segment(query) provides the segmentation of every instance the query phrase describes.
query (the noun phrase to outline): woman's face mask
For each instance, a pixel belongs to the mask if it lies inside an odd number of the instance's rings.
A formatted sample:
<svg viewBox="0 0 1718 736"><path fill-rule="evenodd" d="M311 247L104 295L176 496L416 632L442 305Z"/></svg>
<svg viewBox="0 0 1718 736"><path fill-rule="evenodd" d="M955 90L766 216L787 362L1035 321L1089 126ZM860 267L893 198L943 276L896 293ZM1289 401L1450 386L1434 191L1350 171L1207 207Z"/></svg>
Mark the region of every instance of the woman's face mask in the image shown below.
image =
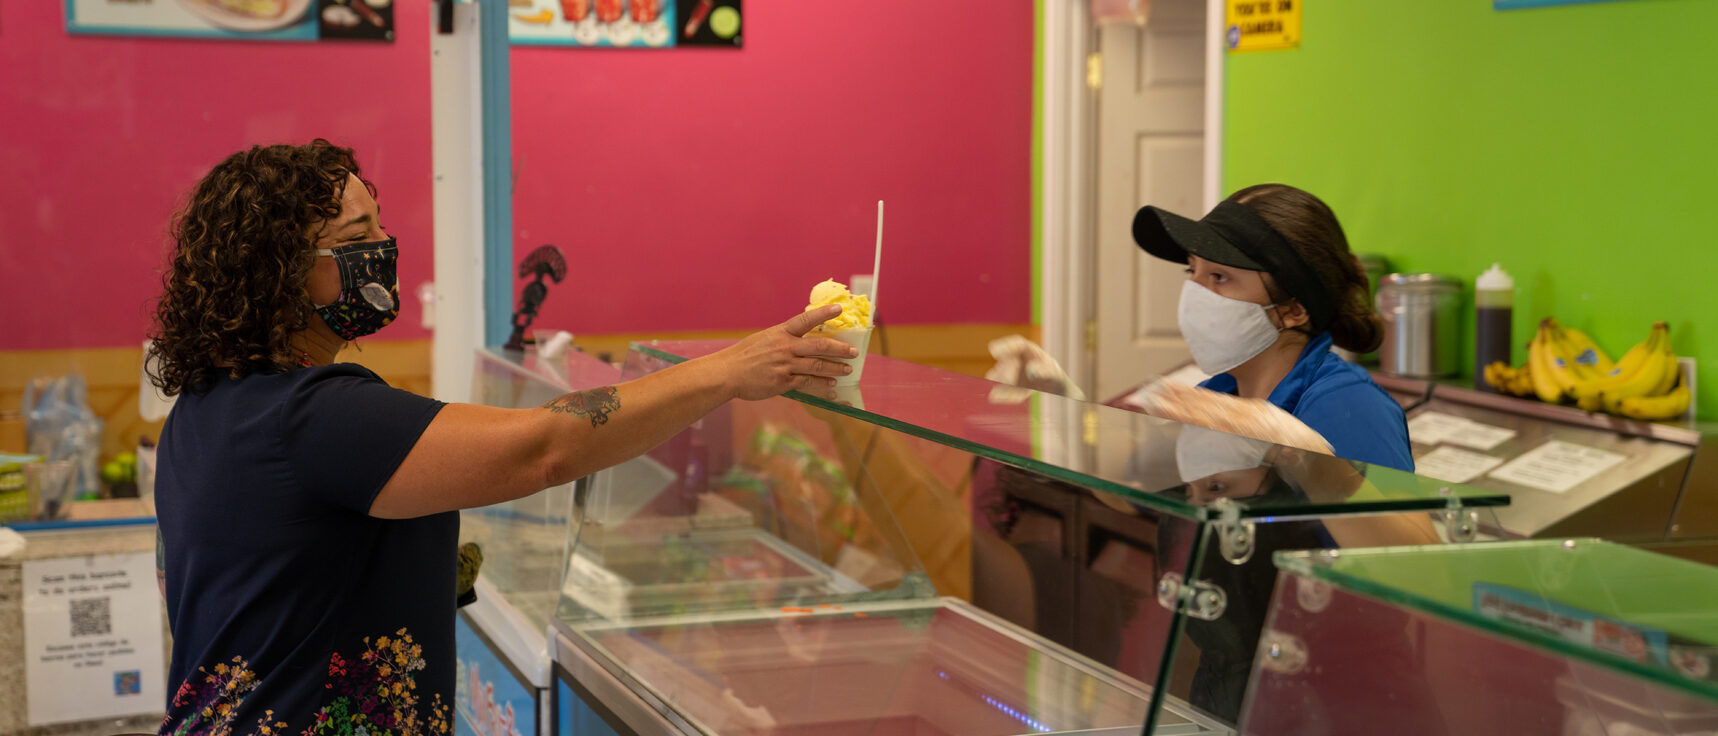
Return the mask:
<svg viewBox="0 0 1718 736"><path fill-rule="evenodd" d="M1277 305L1262 305L1221 296L1190 279L1184 283L1179 303L1178 321L1181 332L1191 350L1194 360L1202 371L1213 375L1227 372L1255 357L1276 342L1281 330L1271 321L1267 310Z"/></svg>
<svg viewBox="0 0 1718 736"><path fill-rule="evenodd" d="M399 312L396 239L351 244L316 251L317 255L333 257L339 270L341 290L339 297L332 303L315 307L318 315L341 338L348 341L372 334L393 321Z"/></svg>

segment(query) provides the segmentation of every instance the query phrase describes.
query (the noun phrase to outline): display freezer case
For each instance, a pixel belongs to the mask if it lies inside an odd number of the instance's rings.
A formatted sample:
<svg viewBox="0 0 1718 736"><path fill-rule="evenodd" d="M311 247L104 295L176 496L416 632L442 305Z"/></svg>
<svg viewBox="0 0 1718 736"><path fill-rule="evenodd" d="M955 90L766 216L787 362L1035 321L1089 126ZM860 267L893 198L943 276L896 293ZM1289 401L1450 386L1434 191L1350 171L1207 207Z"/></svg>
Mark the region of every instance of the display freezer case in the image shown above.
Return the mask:
<svg viewBox="0 0 1718 736"><path fill-rule="evenodd" d="M645 456L597 476L574 492L552 648L558 674L576 695L622 733L798 734L1232 733L1275 573L1269 550L1420 541L1472 534L1506 496L1175 424L1141 414L1017 389L873 355L858 387L828 400L800 394L728 404ZM621 376L633 379L715 351L729 343L701 341L634 345Z"/></svg>
<svg viewBox="0 0 1718 736"><path fill-rule="evenodd" d="M1511 505L1497 513L1499 527L1486 532L1504 538L1550 538L1592 536L1633 543L1718 537L1718 438L1696 426L1637 422L1534 401L1441 384L1432 387L1427 399L1408 410L1410 436L1419 473L1511 495Z"/></svg>
<svg viewBox="0 0 1718 736"><path fill-rule="evenodd" d="M548 631L566 572L566 530L571 518L573 484L566 484L520 499L461 512L460 541L479 543L484 559L476 584L477 600L460 610L458 676L455 709L471 732L490 732L501 722L524 734L552 732L553 679ZM541 357L534 348L518 351L494 348L476 351L472 390L472 403L508 408L532 408L572 391L614 384L621 378L619 368L576 350L553 358ZM629 476L613 475L623 482L633 482Z"/></svg>
<svg viewBox="0 0 1718 736"><path fill-rule="evenodd" d="M1365 550L1283 552L1276 557L1282 571L1240 729L1244 734L1629 734L1637 736L1718 733L1718 569L1592 538Z"/></svg>

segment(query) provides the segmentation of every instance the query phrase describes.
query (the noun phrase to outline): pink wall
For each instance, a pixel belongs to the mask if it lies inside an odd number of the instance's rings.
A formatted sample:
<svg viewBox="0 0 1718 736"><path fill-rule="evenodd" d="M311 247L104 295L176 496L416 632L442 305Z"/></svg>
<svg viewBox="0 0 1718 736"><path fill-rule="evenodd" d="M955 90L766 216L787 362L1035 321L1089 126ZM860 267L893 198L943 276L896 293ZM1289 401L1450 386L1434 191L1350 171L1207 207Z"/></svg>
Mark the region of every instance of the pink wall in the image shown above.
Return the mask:
<svg viewBox="0 0 1718 736"><path fill-rule="evenodd" d="M236 42L72 36L64 32L63 2L7 2L0 20L0 278L0 350L131 345L141 341L148 328L150 301L159 293L170 216L196 180L226 155L255 143L301 143L319 135L356 148L366 175L377 183L388 214L383 223L414 253L401 264L404 285L429 280L432 247L427 2L396 3L399 40L392 44ZM391 338L422 337L416 298L406 298L402 320L388 331Z"/></svg>
<svg viewBox="0 0 1718 736"><path fill-rule="evenodd" d="M887 200L884 277L878 311L885 323L1027 322L1030 318L1029 209L1033 4L1027 0L966 0L961 2L776 0L746 3L744 50L592 51L522 47L513 52L516 259L541 243L559 244L572 262L568 283L552 289L537 324L593 333L672 329L738 329L775 323L801 308L814 282L871 271L877 199Z"/></svg>
<svg viewBox="0 0 1718 736"><path fill-rule="evenodd" d="M1029 150L1032 7L1031 2L878 0L864 5L792 1L749 4L745 50L605 51L521 47L513 51L517 254L551 241L572 261L569 282L553 289L537 325L584 333L747 328L773 323L798 310L814 281L869 271L876 199L890 202L882 318L893 323L1022 322L1029 320ZM66 36L61 2L6 3L0 22L0 174L0 350L130 345L144 336L164 257L168 219L191 185L221 157L253 143L302 142L319 135L356 148L367 175L379 184L387 228L401 240L404 313L385 338L423 338L414 287L430 278L432 238L427 2L396 2L398 41L391 44L261 43Z"/></svg>

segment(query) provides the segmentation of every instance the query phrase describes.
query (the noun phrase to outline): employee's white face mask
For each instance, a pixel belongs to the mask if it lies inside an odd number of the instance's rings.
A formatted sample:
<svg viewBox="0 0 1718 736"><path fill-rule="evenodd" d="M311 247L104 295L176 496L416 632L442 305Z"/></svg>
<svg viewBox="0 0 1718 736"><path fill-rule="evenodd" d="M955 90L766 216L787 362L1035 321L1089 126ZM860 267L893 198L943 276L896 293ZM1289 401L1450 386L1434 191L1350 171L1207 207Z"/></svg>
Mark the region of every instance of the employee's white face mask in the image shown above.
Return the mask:
<svg viewBox="0 0 1718 736"><path fill-rule="evenodd" d="M1181 332L1199 368L1210 375L1225 373L1255 357L1276 342L1281 330L1270 321L1268 309L1277 305L1263 305L1222 296L1189 279L1184 284L1179 302L1178 321Z"/></svg>

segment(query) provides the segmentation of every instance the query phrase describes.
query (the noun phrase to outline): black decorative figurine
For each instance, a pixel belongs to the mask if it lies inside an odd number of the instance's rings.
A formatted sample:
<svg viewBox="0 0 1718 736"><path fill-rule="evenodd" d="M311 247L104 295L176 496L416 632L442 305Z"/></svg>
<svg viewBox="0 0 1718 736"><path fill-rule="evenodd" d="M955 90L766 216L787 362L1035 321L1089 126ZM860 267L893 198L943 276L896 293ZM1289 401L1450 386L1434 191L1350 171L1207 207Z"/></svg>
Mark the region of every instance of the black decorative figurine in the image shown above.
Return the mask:
<svg viewBox="0 0 1718 736"><path fill-rule="evenodd" d="M535 277L523 287L518 307L512 317L513 330L504 348L522 351L525 331L530 326L547 294L547 287L543 282L545 275L558 284L564 280L567 271L565 260L560 250L552 244L546 244L532 251L519 265L518 274L520 278Z"/></svg>

